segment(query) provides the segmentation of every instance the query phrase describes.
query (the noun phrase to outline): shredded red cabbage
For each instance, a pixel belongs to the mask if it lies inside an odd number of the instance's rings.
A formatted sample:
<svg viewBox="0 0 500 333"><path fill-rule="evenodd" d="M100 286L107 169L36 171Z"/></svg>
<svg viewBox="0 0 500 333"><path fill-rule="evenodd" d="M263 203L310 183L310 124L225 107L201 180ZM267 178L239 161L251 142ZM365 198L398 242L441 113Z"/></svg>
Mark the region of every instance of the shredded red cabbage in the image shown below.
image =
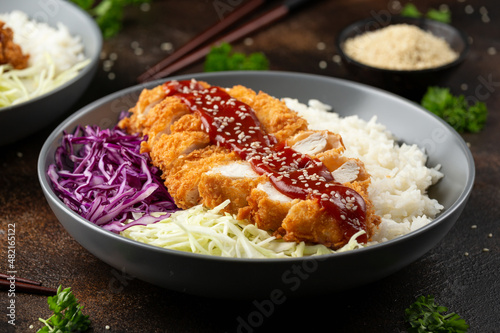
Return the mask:
<svg viewBox="0 0 500 333"><path fill-rule="evenodd" d="M129 135L117 127L110 129L101 129L97 126L78 126L73 134L65 132L61 144L55 152L55 163L49 166L47 173L52 182L54 191L66 205L81 216L102 227L113 232L118 233L133 225L144 225L157 222L169 216L154 217L150 213L157 212L172 213L178 209L163 183L160 176L160 170L153 166L147 153L140 154L140 146L143 139L136 135ZM125 224L124 222L130 219L135 221Z"/></svg>

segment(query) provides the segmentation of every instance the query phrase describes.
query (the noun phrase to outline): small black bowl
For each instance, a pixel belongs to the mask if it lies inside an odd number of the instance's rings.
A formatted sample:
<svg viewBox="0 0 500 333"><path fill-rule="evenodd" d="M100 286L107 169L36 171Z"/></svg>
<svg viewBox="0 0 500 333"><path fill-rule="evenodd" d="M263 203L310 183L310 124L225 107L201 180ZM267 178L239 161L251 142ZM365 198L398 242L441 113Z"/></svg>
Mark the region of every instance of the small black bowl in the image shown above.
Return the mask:
<svg viewBox="0 0 500 333"><path fill-rule="evenodd" d="M429 85L438 85L442 82L463 62L467 55L469 50L469 45L467 36L460 30L448 24L425 18L413 18L398 16L392 16L388 19L383 21L376 18L370 18L358 21L346 27L340 32L336 41L336 47L352 77L350 79L364 83L384 89L413 100L420 100ZM452 62L438 67L418 70L395 70L378 68L367 65L354 60L345 53L343 47L346 40L367 32L378 30L393 24L408 24L417 26L423 30L431 33L436 36L444 39L450 46L453 50L459 54L458 58Z"/></svg>

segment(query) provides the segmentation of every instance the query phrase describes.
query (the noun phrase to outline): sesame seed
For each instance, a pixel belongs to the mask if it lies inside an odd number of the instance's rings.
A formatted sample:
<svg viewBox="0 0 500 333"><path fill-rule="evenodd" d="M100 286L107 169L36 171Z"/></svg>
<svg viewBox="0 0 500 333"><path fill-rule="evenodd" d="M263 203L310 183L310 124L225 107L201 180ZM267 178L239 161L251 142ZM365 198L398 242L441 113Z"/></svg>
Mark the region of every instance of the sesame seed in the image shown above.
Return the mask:
<svg viewBox="0 0 500 333"><path fill-rule="evenodd" d="M335 62L335 63L340 65L342 61L342 60L341 56L336 54L336 56L335 54L332 58L333 62Z"/></svg>
<svg viewBox="0 0 500 333"><path fill-rule="evenodd" d="M173 44L169 42L165 42L160 45L160 49L163 51L172 51L173 49Z"/></svg>
<svg viewBox="0 0 500 333"><path fill-rule="evenodd" d="M444 12L449 10L449 6L446 4L441 4L439 7L439 11L443 11Z"/></svg>

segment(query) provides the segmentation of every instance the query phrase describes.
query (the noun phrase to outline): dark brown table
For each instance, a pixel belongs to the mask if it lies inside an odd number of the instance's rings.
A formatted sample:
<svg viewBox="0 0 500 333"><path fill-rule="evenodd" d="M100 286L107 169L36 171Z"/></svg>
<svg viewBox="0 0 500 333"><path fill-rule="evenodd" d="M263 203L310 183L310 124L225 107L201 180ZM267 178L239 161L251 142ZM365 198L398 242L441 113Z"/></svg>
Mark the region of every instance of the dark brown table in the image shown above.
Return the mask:
<svg viewBox="0 0 500 333"><path fill-rule="evenodd" d="M455 93L478 98L486 103L490 111L487 125L481 133L463 135L473 153L477 170L476 182L468 204L455 226L435 248L413 264L382 280L355 290L308 299L288 299L282 304L263 309L259 302L252 300L233 301L201 298L165 290L125 275L94 257L68 235L52 213L44 198L37 179L36 162L43 142L56 125L73 112L95 99L135 84L136 77L165 56L170 48L179 48L197 33L218 20L217 5L226 4L226 8L232 8L243 1L194 0L190 1L152 1L149 9L136 7L127 9L122 32L104 43L101 65L93 83L84 96L66 115L43 130L16 143L0 148L0 235L2 250L0 256L0 271L6 271L7 255L5 247L8 224L16 223L16 265L19 276L41 281L46 287L71 286L93 322L91 332L288 332L292 331L367 332L405 332L404 311L419 295L434 295L438 303L461 315L471 325L470 332L499 332L500 314L500 151L499 111L500 107L500 6L496 0L460 1L419 1L417 5L422 10L447 4L452 12L453 24L466 32L473 40L471 51L465 63L443 83ZM355 20L372 16L382 19L396 13L397 1L383 0L327 0L315 2L272 25L252 35L250 39L234 43L236 50L248 53L262 50L269 59L273 70L302 72L361 81L347 72L344 65L336 62L335 38L340 29ZM7 323L6 292L0 292L0 332L35 332L41 325L37 318L50 315L45 296L16 293L16 329ZM204 67L199 62L178 74L201 72Z"/></svg>

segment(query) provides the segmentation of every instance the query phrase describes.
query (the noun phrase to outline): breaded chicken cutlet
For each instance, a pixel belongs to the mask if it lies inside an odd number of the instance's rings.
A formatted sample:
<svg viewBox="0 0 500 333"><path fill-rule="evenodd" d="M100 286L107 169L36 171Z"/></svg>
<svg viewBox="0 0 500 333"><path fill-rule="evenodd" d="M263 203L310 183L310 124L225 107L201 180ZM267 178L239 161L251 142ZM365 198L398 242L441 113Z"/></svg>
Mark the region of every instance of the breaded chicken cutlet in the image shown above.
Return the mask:
<svg viewBox="0 0 500 333"><path fill-rule="evenodd" d="M205 82L189 81L172 81L142 92L137 103L130 111L130 116L120 121L119 126L132 133L138 133L148 138L142 144L141 150L150 154L153 164L162 170L166 186L179 207L185 209L200 204L213 208L229 199L226 211L250 222L280 238L289 241L319 243L335 249L345 245L353 235L360 231L366 231L357 240L366 241L380 222L367 195L370 178L361 161L343 156L345 148L340 135L325 131L308 130L306 121L291 110L281 101L262 92L258 93L240 85L230 88L212 87Z"/></svg>

